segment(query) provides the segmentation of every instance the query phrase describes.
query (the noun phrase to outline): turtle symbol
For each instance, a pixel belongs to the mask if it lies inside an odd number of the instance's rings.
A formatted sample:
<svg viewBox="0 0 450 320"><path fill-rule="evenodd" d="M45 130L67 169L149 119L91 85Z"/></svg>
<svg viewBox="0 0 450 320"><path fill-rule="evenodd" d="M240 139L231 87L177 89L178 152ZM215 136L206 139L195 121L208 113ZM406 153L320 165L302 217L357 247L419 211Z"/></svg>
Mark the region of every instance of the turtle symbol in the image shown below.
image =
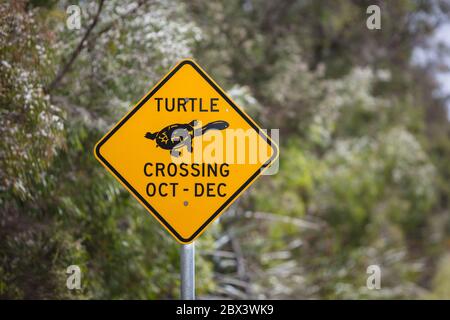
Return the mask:
<svg viewBox="0 0 450 320"><path fill-rule="evenodd" d="M186 124L172 124L155 133L147 132L144 137L151 140L156 140L157 147L167 150L170 150L172 155L178 157L182 153L178 150L174 150L186 146L188 151L192 153L192 139L203 134L209 130L224 130L230 125L225 121L220 120L209 123L204 126L199 128L194 128L198 125L198 120L194 120Z"/></svg>

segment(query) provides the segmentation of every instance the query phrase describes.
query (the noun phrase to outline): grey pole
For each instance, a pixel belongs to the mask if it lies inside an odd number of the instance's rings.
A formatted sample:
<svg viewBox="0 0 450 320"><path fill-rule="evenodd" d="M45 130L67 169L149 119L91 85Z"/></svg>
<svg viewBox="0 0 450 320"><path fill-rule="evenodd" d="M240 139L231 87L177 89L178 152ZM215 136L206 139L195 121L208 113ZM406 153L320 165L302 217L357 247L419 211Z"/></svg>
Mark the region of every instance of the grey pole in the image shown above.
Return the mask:
<svg viewBox="0 0 450 320"><path fill-rule="evenodd" d="M182 245L181 250L181 262L180 266L181 280L181 300L195 300L195 243L193 242L189 244Z"/></svg>

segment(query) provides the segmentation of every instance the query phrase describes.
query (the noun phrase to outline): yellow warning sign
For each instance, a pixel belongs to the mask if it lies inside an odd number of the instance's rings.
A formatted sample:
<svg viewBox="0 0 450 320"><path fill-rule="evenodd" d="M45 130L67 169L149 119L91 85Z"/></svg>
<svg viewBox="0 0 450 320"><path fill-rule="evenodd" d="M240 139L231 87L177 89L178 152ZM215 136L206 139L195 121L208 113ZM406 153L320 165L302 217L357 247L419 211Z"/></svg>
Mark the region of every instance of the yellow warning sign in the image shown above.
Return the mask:
<svg viewBox="0 0 450 320"><path fill-rule="evenodd" d="M235 104L213 80L193 60L182 60L124 116L95 146L95 156L171 234L181 243L189 243L199 236L211 222L221 214L278 156L278 148L264 131L239 107Z"/></svg>

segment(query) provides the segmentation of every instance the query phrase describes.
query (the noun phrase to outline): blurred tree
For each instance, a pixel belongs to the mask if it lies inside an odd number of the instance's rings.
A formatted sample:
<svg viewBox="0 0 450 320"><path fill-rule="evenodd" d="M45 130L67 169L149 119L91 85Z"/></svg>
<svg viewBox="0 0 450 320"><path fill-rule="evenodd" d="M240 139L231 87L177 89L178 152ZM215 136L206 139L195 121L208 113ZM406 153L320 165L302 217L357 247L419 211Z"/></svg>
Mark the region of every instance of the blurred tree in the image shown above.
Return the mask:
<svg viewBox="0 0 450 320"><path fill-rule="evenodd" d="M235 277L248 283L233 286L248 297L296 298L420 297L423 293L423 286L430 288L429 276L433 271L435 257L446 250L444 225L448 224L448 203L438 200L448 194L448 167L439 163L447 157L434 156L430 149L438 139L441 152L448 152L448 121L445 115L445 102L430 95L436 86L429 71L412 64L413 51L424 42L440 24L449 21L449 3L445 1L398 1L394 3L366 1L227 1L211 2L198 0L189 2L189 8L197 23L204 30L203 41L196 45L196 56L221 83L236 84L249 88L248 94L257 101L260 121L266 126L281 129L281 166L279 174L257 185L232 215L225 216L226 227L234 232L233 241L242 244L242 255L249 273L243 276L235 270L219 269L230 277ZM365 289L366 269L370 263L382 266L385 290L376 292ZM370 31L365 27L366 9L369 4L379 4L382 14L382 31ZM240 297L229 286L230 280L223 283L227 296ZM248 216L269 220L268 224L249 221ZM431 121L430 110L441 115ZM231 236L228 250L234 251Z"/></svg>

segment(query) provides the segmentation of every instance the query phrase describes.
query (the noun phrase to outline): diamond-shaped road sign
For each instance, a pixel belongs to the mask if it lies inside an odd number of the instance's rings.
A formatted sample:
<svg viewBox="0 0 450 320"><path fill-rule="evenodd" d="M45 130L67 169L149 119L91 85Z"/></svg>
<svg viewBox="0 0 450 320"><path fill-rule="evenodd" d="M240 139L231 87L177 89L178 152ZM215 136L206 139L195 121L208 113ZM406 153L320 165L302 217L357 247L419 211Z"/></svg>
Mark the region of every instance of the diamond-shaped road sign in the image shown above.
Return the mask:
<svg viewBox="0 0 450 320"><path fill-rule="evenodd" d="M268 167L274 162L278 155L278 148L248 115L230 99L220 87L192 60L182 60L121 119L95 146L95 156L180 243L189 243L198 237L212 221L216 218Z"/></svg>

